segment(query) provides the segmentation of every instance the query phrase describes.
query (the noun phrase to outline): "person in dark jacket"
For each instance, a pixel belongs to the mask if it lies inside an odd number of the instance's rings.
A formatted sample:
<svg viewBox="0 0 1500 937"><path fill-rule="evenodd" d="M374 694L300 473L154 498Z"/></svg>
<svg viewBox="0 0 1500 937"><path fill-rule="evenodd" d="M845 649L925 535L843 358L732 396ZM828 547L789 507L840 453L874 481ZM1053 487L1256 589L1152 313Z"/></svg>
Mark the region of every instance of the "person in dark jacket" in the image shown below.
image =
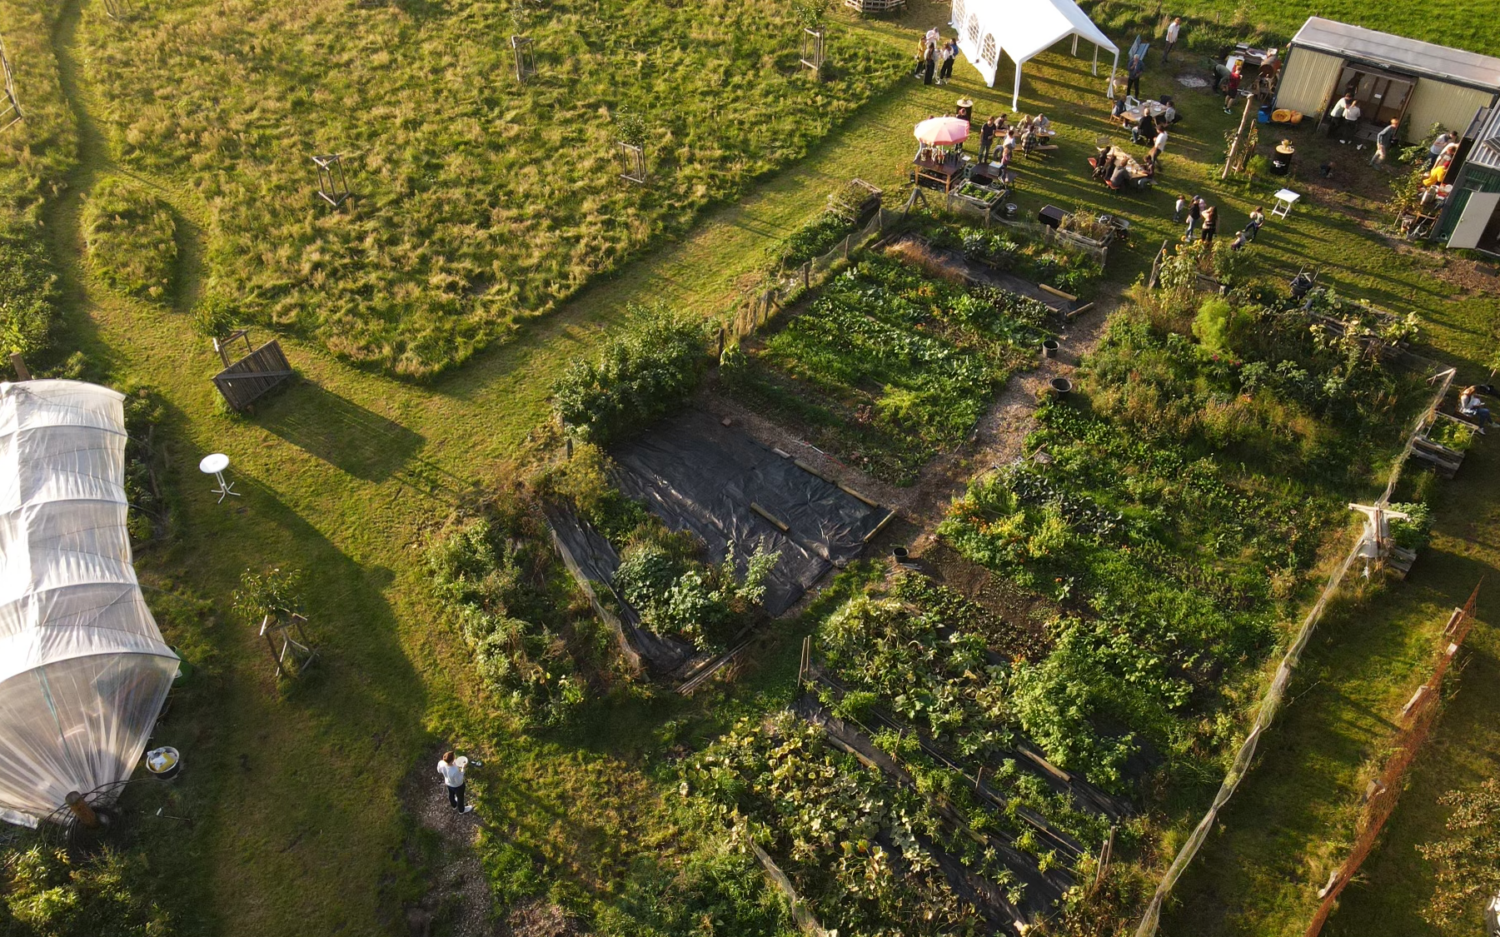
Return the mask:
<svg viewBox="0 0 1500 937"><path fill-rule="evenodd" d="M1125 94L1139 97L1140 91L1140 81L1145 68L1140 56L1136 55L1131 58L1128 70L1128 79Z"/></svg>
<svg viewBox="0 0 1500 937"><path fill-rule="evenodd" d="M925 54L925 61L924 84L929 85L933 84L938 54L938 45L934 42L928 44Z"/></svg>
<svg viewBox="0 0 1500 937"><path fill-rule="evenodd" d="M979 160L983 162L988 160L993 144L996 131L995 118L991 117L985 121L980 130L980 141Z"/></svg>

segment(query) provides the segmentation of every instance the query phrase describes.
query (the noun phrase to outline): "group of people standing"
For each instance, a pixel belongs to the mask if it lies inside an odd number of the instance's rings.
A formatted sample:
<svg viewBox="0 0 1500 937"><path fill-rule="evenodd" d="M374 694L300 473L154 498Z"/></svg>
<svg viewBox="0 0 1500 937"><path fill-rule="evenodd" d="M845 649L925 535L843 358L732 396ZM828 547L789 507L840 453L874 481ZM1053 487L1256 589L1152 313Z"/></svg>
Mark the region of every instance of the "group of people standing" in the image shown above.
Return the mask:
<svg viewBox="0 0 1500 937"><path fill-rule="evenodd" d="M936 83L941 84L946 83L951 78L955 60L958 54L956 40L951 38L944 41L936 27L927 32L919 41L917 50L914 77L922 78L924 83L930 85L934 83L936 73Z"/></svg>
<svg viewBox="0 0 1500 937"><path fill-rule="evenodd" d="M1217 234L1219 219L1217 207L1208 205L1202 197L1182 195L1176 201L1174 213L1174 223L1186 223L1184 242L1190 244L1198 237L1211 250ZM1265 220L1263 209L1257 206L1251 213L1247 224L1236 236L1229 246L1233 250L1240 250L1245 244L1254 241Z"/></svg>

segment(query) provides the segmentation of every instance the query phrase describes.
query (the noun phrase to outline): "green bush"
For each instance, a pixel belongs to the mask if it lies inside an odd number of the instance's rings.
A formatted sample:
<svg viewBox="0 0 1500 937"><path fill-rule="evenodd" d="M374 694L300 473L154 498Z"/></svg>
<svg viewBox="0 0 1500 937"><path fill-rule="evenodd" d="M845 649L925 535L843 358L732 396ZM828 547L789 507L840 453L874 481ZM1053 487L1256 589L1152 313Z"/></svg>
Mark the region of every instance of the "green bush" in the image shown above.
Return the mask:
<svg viewBox="0 0 1500 937"><path fill-rule="evenodd" d="M1430 540L1432 521L1430 509L1425 503L1392 503L1388 506L1391 511L1409 515L1406 519L1390 518L1390 531L1392 540L1396 545L1409 550L1419 550L1425 548Z"/></svg>
<svg viewBox="0 0 1500 937"><path fill-rule="evenodd" d="M777 265L784 268L797 267L829 251L854 229L851 221L832 211L825 211L798 229L775 249L778 256Z"/></svg>
<svg viewBox="0 0 1500 937"><path fill-rule="evenodd" d="M109 848L87 858L72 858L63 850L33 846L27 849L0 852L0 931L20 937L169 937L173 932L171 920L152 895L152 881L145 857L138 853L125 853Z"/></svg>
<svg viewBox="0 0 1500 937"><path fill-rule="evenodd" d="M171 210L163 200L115 177L106 177L89 192L83 202L81 220L91 268L111 287L125 294L165 304L171 303L177 257L176 226Z"/></svg>
<svg viewBox="0 0 1500 937"><path fill-rule="evenodd" d="M554 405L564 425L584 440L604 445L637 432L684 403L696 388L705 360L702 324L675 315L662 308L630 307L630 320L620 335L608 341L597 360L574 359L553 388Z"/></svg>
<svg viewBox="0 0 1500 937"><path fill-rule="evenodd" d="M1193 323L1193 333L1207 351L1218 353L1232 352L1235 339L1249 325L1249 317L1236 309L1228 300L1220 297L1211 297L1201 304Z"/></svg>
<svg viewBox="0 0 1500 937"><path fill-rule="evenodd" d="M701 564L675 555L657 543L641 542L627 548L613 581L627 602L640 613L643 625L658 633L678 635L704 651L721 652L740 627L753 606L764 597L766 581L781 555L759 548L747 559L745 572L741 576L732 544L723 562L717 566Z"/></svg>
<svg viewBox="0 0 1500 937"><path fill-rule="evenodd" d="M48 349L58 295L50 260L38 232L21 230L18 226L0 231L0 352L34 356Z"/></svg>
<svg viewBox="0 0 1500 937"><path fill-rule="evenodd" d="M521 500L495 500L485 505L479 517L453 520L428 549L427 562L439 595L447 601L474 658L477 673L522 724L551 726L565 723L585 701L584 684L564 636L569 626L570 587L545 544L540 524Z"/></svg>

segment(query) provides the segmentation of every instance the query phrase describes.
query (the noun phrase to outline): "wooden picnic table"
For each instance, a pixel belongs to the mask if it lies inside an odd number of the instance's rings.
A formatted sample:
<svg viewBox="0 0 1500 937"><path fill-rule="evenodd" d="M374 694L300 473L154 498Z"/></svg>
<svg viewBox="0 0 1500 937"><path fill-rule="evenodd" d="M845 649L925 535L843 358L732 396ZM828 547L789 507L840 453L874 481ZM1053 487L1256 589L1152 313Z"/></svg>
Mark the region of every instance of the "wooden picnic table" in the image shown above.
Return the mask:
<svg viewBox="0 0 1500 937"><path fill-rule="evenodd" d="M953 189L963 174L965 161L954 158L933 159L928 156L914 161L914 170L918 184L925 180L935 183L946 193Z"/></svg>
<svg viewBox="0 0 1500 937"><path fill-rule="evenodd" d="M1117 166L1122 159L1132 180L1142 178L1148 175L1141 163L1130 153L1118 146L1111 146L1106 154L1106 161L1110 155L1114 156Z"/></svg>

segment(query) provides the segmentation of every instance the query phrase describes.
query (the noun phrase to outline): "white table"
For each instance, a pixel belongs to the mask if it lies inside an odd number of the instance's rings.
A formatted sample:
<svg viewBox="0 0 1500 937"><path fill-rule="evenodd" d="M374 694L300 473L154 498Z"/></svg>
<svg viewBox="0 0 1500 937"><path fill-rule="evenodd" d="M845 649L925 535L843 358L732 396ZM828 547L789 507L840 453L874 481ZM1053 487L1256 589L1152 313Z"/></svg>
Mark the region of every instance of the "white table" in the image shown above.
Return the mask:
<svg viewBox="0 0 1500 937"><path fill-rule="evenodd" d="M234 491L231 483L227 482L222 474L224 470L228 468L230 461L227 455L220 453L213 453L201 459L199 468L202 473L215 475L219 487L212 489L210 493L218 494L218 503L222 503L224 497L229 496L239 497L240 493Z"/></svg>
<svg viewBox="0 0 1500 937"><path fill-rule="evenodd" d="M1284 188L1274 194L1275 204L1271 212L1272 216L1286 218L1295 204L1300 198L1300 194Z"/></svg>

